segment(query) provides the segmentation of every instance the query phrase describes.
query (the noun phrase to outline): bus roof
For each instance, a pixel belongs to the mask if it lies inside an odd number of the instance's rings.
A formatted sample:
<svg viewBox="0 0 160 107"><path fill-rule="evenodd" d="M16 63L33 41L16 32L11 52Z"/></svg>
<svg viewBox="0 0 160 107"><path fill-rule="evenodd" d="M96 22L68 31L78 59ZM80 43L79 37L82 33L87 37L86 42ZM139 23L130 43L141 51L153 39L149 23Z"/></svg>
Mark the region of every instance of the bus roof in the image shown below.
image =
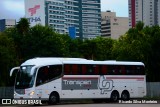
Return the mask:
<svg viewBox="0 0 160 107"><path fill-rule="evenodd" d="M89 60L81 58L65 58L53 57L50 57L46 58L36 58L30 59L24 62L21 66L28 65L33 65L40 66L47 65L62 64L101 64L106 65L104 64L113 65L140 65L144 66L145 65L141 62L137 62L125 61L116 61L112 60L104 61L99 61Z"/></svg>
<svg viewBox="0 0 160 107"><path fill-rule="evenodd" d="M45 65L60 64L62 64L64 60L65 61L78 61L85 60L87 59L79 58L67 58L53 57L48 57L44 58L46 57L42 57L40 58L36 58L30 59L24 62L21 66L28 65L38 65L36 66Z"/></svg>
<svg viewBox="0 0 160 107"><path fill-rule="evenodd" d="M88 60L86 61L81 61L77 62L73 61L65 61L62 63L67 64L76 64L74 63L79 64L99 64L106 65L104 64L109 65L140 65L144 66L145 65L141 62L137 62L123 61L98 61Z"/></svg>

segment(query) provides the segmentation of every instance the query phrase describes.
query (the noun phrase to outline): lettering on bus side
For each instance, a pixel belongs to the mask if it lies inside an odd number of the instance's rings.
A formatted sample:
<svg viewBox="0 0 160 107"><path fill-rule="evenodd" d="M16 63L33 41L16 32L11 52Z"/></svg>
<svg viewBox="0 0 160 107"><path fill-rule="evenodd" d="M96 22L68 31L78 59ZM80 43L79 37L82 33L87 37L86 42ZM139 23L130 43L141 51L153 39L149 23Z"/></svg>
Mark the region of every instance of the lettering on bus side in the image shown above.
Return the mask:
<svg viewBox="0 0 160 107"><path fill-rule="evenodd" d="M78 90L82 89L81 90L85 89L83 90L88 89L98 89L97 85L98 83L98 78L77 78L79 77L71 78L65 78L65 76L62 80L62 90L70 90L71 89Z"/></svg>
<svg viewBox="0 0 160 107"><path fill-rule="evenodd" d="M98 79L98 77L93 78L91 77L92 78L87 77L89 78L85 78L79 77L81 78L75 77L74 78L68 77L63 77L62 80L62 90L71 90L71 89L75 90L79 90L92 89L100 89L101 92L99 93L104 94L107 92L112 90L113 88L113 80L108 80L103 76L105 75L101 75Z"/></svg>

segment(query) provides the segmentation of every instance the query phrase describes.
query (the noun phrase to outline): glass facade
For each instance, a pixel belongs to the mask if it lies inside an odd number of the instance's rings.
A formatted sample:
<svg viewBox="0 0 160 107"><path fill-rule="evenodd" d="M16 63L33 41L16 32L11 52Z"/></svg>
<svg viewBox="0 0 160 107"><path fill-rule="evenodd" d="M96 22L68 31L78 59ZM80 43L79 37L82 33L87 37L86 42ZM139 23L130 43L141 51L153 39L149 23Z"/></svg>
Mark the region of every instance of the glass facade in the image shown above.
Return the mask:
<svg viewBox="0 0 160 107"><path fill-rule="evenodd" d="M68 34L69 32L69 28L71 27L75 27L76 31L76 37L78 37L82 39L89 39L94 38L101 35L100 31L101 27L101 13L100 0L46 0L45 4L46 24L54 28L58 33L65 34L65 33Z"/></svg>
<svg viewBox="0 0 160 107"><path fill-rule="evenodd" d="M61 33L61 34L65 33L65 19L64 14L65 16L65 11L64 0L49 0L51 1L46 1L46 7L45 5L46 9L45 11L46 13L46 25L48 25L54 28L56 32Z"/></svg>

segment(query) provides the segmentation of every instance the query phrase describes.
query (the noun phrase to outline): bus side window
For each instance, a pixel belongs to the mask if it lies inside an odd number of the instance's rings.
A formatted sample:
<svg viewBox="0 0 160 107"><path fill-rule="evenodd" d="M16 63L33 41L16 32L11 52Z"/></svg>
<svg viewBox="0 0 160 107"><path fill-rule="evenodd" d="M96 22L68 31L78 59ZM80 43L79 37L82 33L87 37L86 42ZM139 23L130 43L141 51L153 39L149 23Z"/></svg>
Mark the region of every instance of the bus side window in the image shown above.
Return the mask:
<svg viewBox="0 0 160 107"><path fill-rule="evenodd" d="M77 75L78 73L78 65L74 64L70 66L72 66L71 69L72 67L71 71L73 75Z"/></svg>
<svg viewBox="0 0 160 107"><path fill-rule="evenodd" d="M141 71L142 75L145 75L145 67L143 66L139 66L141 67Z"/></svg>
<svg viewBox="0 0 160 107"><path fill-rule="evenodd" d="M78 70L77 73L78 75L82 75L82 65L80 64L76 65L78 66Z"/></svg>
<svg viewBox="0 0 160 107"><path fill-rule="evenodd" d="M127 65L126 68L126 73L127 75L131 75L131 66Z"/></svg>
<svg viewBox="0 0 160 107"><path fill-rule="evenodd" d="M49 67L49 80L50 80L60 77L62 73L62 65L52 65L50 66Z"/></svg>
<svg viewBox="0 0 160 107"><path fill-rule="evenodd" d="M37 76L36 84L37 85L35 86L40 85L48 81L49 77L48 79L48 72L49 74L48 67L49 66L46 66L39 68Z"/></svg>
<svg viewBox="0 0 160 107"><path fill-rule="evenodd" d="M100 75L106 75L107 73L107 66L105 65L101 65L100 71Z"/></svg>
<svg viewBox="0 0 160 107"><path fill-rule="evenodd" d="M70 75L71 74L70 69L70 65L66 64L64 66L64 75Z"/></svg>
<svg viewBox="0 0 160 107"><path fill-rule="evenodd" d="M86 65L82 65L82 69L81 73L82 75L86 75L87 70Z"/></svg>
<svg viewBox="0 0 160 107"><path fill-rule="evenodd" d="M126 70L125 66L122 66L121 64L120 69L120 74L122 75L126 75Z"/></svg>
<svg viewBox="0 0 160 107"><path fill-rule="evenodd" d="M129 75L136 75L136 66L134 65L129 65L127 66L126 67L126 74Z"/></svg>
<svg viewBox="0 0 160 107"><path fill-rule="evenodd" d="M136 66L134 66L136 65L132 66L131 73L132 75L136 75L137 74L136 71Z"/></svg>
<svg viewBox="0 0 160 107"><path fill-rule="evenodd" d="M93 73L93 65L87 65L87 75L92 75Z"/></svg>
<svg viewBox="0 0 160 107"><path fill-rule="evenodd" d="M106 74L113 75L114 75L114 65L108 65L108 73Z"/></svg>
<svg viewBox="0 0 160 107"><path fill-rule="evenodd" d="M144 71L144 66L136 66L136 74L139 75L144 75L145 74Z"/></svg>
<svg viewBox="0 0 160 107"><path fill-rule="evenodd" d="M120 66L116 65L115 67L114 65L113 74L114 75L119 75L120 73Z"/></svg>
<svg viewBox="0 0 160 107"><path fill-rule="evenodd" d="M95 75L99 75L99 65L95 65L93 66L94 68L94 73Z"/></svg>

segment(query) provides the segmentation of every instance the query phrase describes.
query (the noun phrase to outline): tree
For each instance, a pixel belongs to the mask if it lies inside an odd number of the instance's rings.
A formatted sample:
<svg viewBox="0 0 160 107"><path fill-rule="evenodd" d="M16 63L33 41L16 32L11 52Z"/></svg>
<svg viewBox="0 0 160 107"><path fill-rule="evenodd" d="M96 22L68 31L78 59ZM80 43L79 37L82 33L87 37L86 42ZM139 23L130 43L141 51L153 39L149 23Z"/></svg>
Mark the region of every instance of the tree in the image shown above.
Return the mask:
<svg viewBox="0 0 160 107"><path fill-rule="evenodd" d="M160 76L160 72L158 69L160 66L160 28L159 26L147 27L149 26L144 27L143 28L144 24L140 22L135 26L137 27L129 29L127 33L121 37L120 37L118 41L114 44L112 52L113 56L118 60L136 61L140 61L144 63L146 68L147 81L160 81L159 74Z"/></svg>
<svg viewBox="0 0 160 107"><path fill-rule="evenodd" d="M158 26L154 26L150 27L146 27L144 28L144 32L148 37L148 43L151 45L146 48L151 51L147 51L149 52L145 54L149 55L145 57L146 60L147 74L148 75L147 78L149 81L160 81L159 74L160 76L160 69L159 71L160 63L160 46L159 48L160 44L160 27Z"/></svg>
<svg viewBox="0 0 160 107"><path fill-rule="evenodd" d="M90 40L86 39L88 40L83 41L83 43L80 48L82 54L84 58L88 59L92 59L93 61L95 58L95 56L94 56L96 52L96 42L94 40Z"/></svg>
<svg viewBox="0 0 160 107"><path fill-rule="evenodd" d="M0 68L1 66L0 73L0 86L5 86L10 84L9 73L10 69L14 66L18 64L18 59L16 55L17 55L16 52L15 45L13 39L8 37L6 34L2 33L0 33Z"/></svg>
<svg viewBox="0 0 160 107"><path fill-rule="evenodd" d="M111 60L112 58L112 54L111 56L112 49L114 42L114 40L110 38L106 38L98 37L92 40L95 41L96 45L95 53L94 57L95 55L95 60Z"/></svg>
<svg viewBox="0 0 160 107"><path fill-rule="evenodd" d="M47 26L37 25L35 26L30 28L30 30L27 36L23 37L23 44L21 44L21 49L23 49L22 54L22 58L23 56L24 60L35 57L64 57L69 55L69 45L68 40L69 42L69 36L56 33L53 29Z"/></svg>
<svg viewBox="0 0 160 107"><path fill-rule="evenodd" d="M84 49L82 48L81 48L83 44L83 40L82 40L78 38L74 39L70 39L69 42L69 54L70 52L69 57L83 57L83 53L81 51Z"/></svg>
<svg viewBox="0 0 160 107"><path fill-rule="evenodd" d="M29 20L25 18L21 18L19 22L17 23L16 27L18 31L19 34L24 36L28 33L30 25L31 24L27 21Z"/></svg>

